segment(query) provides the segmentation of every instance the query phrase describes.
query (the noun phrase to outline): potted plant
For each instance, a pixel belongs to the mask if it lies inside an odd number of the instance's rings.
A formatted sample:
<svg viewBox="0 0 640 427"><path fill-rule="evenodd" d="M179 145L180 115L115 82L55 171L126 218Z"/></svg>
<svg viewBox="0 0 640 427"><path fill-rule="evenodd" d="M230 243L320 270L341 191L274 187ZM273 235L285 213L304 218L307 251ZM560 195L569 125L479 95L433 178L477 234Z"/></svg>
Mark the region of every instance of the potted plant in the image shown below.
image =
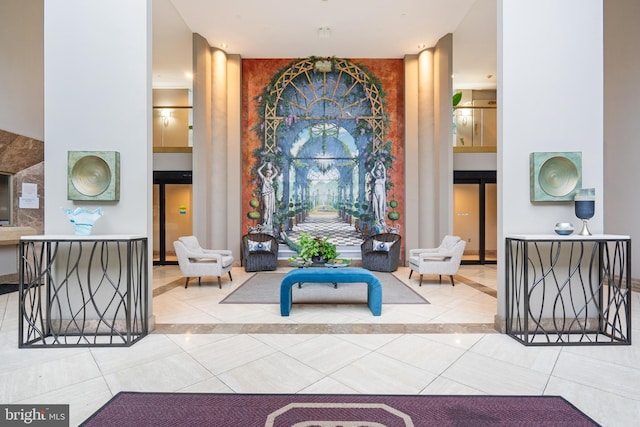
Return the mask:
<svg viewBox="0 0 640 427"><path fill-rule="evenodd" d="M339 255L334 244L329 241L329 237L313 236L309 233L301 232L297 247L299 257L306 261L312 261L316 263L321 263L335 259Z"/></svg>

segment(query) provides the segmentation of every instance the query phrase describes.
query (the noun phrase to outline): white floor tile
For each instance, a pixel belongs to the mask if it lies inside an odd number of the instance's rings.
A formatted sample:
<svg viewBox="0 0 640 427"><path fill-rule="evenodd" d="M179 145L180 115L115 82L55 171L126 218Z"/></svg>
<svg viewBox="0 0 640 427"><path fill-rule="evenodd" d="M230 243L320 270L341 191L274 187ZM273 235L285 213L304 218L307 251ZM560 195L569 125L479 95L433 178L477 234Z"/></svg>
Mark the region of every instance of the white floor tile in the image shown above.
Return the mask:
<svg viewBox="0 0 640 427"><path fill-rule="evenodd" d="M24 400L32 396L40 395L64 388L73 384L101 377L101 373L89 352L75 353L69 357L47 361L42 361L36 364L26 364L22 367L0 375L0 402L11 403ZM29 351L44 351L38 349Z"/></svg>
<svg viewBox="0 0 640 427"><path fill-rule="evenodd" d="M212 377L205 380L186 387L177 391L184 393L233 393L234 391L225 384L217 377Z"/></svg>
<svg viewBox="0 0 640 427"><path fill-rule="evenodd" d="M283 349L282 352L312 368L325 374L329 374L370 353L370 351L364 348L337 338L332 335L319 335L295 346Z"/></svg>
<svg viewBox="0 0 640 427"><path fill-rule="evenodd" d="M362 347L371 350L376 350L378 349L387 343L400 337L402 335L396 334L340 334L335 336L340 339L345 340Z"/></svg>
<svg viewBox="0 0 640 427"><path fill-rule="evenodd" d="M323 374L299 361L282 353L274 353L220 374L218 378L236 393L297 393L322 378Z"/></svg>
<svg viewBox="0 0 640 427"><path fill-rule="evenodd" d="M212 378L212 374L187 354L181 353L156 359L142 365L138 365L115 371L105 375L105 379L110 389L114 394L121 391L170 392L180 390L208 379Z"/></svg>
<svg viewBox="0 0 640 427"><path fill-rule="evenodd" d="M191 356L213 373L217 375L248 363L275 352L276 350L248 335L236 335L226 339L217 341L211 344L199 347L190 352Z"/></svg>
<svg viewBox="0 0 640 427"><path fill-rule="evenodd" d="M487 394L506 395L541 395L549 376L538 372L469 352L467 352L441 374L444 377L479 390Z"/></svg>
<svg viewBox="0 0 640 427"><path fill-rule="evenodd" d="M329 377L325 377L318 381L303 389L298 393L302 394L358 394L357 391Z"/></svg>
<svg viewBox="0 0 640 427"><path fill-rule="evenodd" d="M563 397L602 426L637 426L640 419L640 401L627 398L616 394L604 392L600 389L579 384L569 381L554 377L551 377L545 391L544 395L557 395Z"/></svg>
<svg viewBox="0 0 640 427"><path fill-rule="evenodd" d="M350 364L330 375L335 380L361 393L382 394L417 394L437 376L389 357L376 353L372 353Z"/></svg>
<svg viewBox="0 0 640 427"><path fill-rule="evenodd" d="M495 334L493 335L486 335L473 346L470 351L479 354L489 357L493 359L502 361L543 373L547 374L551 373L558 359L561 348L556 346L545 347L539 346L533 346L527 347L517 342L507 335L501 334Z"/></svg>
<svg viewBox="0 0 640 427"><path fill-rule="evenodd" d="M445 344L463 349L469 349L485 336L485 334L477 334L455 333L448 334L433 334L423 335L423 338L433 341Z"/></svg>
<svg viewBox="0 0 640 427"><path fill-rule="evenodd" d="M233 336L229 334L199 334L188 333L184 334L176 334L166 335L166 337L178 345L183 350L188 352L197 348L211 344L215 342L229 338Z"/></svg>
<svg viewBox="0 0 640 427"><path fill-rule="evenodd" d="M553 371L553 376L559 378L588 386L610 393L618 394L619 396L628 397L640 402L640 369L629 368L625 366L621 366L612 362L599 360L579 355L573 353L563 352L560 356Z"/></svg>
<svg viewBox="0 0 640 427"><path fill-rule="evenodd" d="M309 340L314 339L318 335L306 334L253 334L252 337L260 341L273 348L281 351L304 343Z"/></svg>
<svg viewBox="0 0 640 427"><path fill-rule="evenodd" d="M154 361L163 359L165 357L182 353L182 349L175 343L166 336L151 334L141 340L133 346L124 348L114 348L104 347L91 349L92 355L103 374L107 374L125 369L139 366L143 366Z"/></svg>
<svg viewBox="0 0 640 427"><path fill-rule="evenodd" d="M379 348L377 353L382 354L436 375L440 374L455 362L459 358L464 354L465 350L447 345L434 342L416 335L405 335Z"/></svg>
<svg viewBox="0 0 640 427"><path fill-rule="evenodd" d="M432 382L423 390L418 394L425 395L477 395L486 394L481 391L460 383L440 376Z"/></svg>
<svg viewBox="0 0 640 427"><path fill-rule="evenodd" d="M129 348L17 349L18 306L16 293L0 296L0 399L4 403L71 403L72 426L78 424L120 390L232 393L460 394L561 395L604 426L634 426L640 416L639 346L527 347L502 334L454 333L427 334L377 333L343 333L338 327L331 334L233 334L227 333L151 334ZM201 287L195 281L186 289L181 285L167 291L163 286L182 277L177 266L154 267L152 287L164 292L152 300L157 324L229 324L232 331L236 324L330 325L355 324L365 332L367 324L394 325L481 323L493 324L498 305L495 298L458 281L455 287L431 279L418 288L416 278L408 279L408 269L401 266L396 276L430 301L430 305L384 305L382 316L374 318L366 305L294 305L289 317L280 317L279 304L217 304L251 275L240 268L233 268L233 282L224 277L222 290L218 288L216 278L204 280ZM496 266L462 266L459 275L496 290ZM640 341L640 316L634 316L632 323L634 344ZM632 313L640 310L640 295L634 292Z"/></svg>
<svg viewBox="0 0 640 427"><path fill-rule="evenodd" d="M21 401L14 403L23 404L41 404L44 402L47 404L69 404L69 426L76 426L83 422L102 406L106 402L112 398L112 394L107 385L103 377L99 377L89 380L73 384L66 387L42 394L30 397Z"/></svg>

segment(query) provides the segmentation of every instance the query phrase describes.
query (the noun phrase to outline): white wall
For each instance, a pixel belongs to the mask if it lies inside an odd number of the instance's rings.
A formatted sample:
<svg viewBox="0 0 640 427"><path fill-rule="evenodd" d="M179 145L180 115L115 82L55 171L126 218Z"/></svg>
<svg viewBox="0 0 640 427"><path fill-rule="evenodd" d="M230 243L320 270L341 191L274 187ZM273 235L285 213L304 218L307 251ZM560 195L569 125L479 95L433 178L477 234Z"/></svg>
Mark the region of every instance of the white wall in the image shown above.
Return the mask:
<svg viewBox="0 0 640 427"><path fill-rule="evenodd" d="M192 153L153 153L153 171L192 171Z"/></svg>
<svg viewBox="0 0 640 427"><path fill-rule="evenodd" d="M477 171L495 171L497 168L497 159L495 153L454 153L453 158L453 170L458 171L470 170Z"/></svg>
<svg viewBox="0 0 640 427"><path fill-rule="evenodd" d="M43 73L43 6L44 0L1 0L0 6L0 129L39 140L44 140L43 101L44 86Z"/></svg>
<svg viewBox="0 0 640 427"><path fill-rule="evenodd" d="M95 224L92 234L140 234L151 236L151 93L151 0L115 0L108 2L88 2L84 0L68 0L64 2L46 1L44 10L45 70L45 233L50 234L72 234L72 228L59 208L79 206L102 207L106 215ZM120 152L120 202L73 202L67 200L67 150L103 150Z"/></svg>
<svg viewBox="0 0 640 427"><path fill-rule="evenodd" d="M577 223L572 202L532 204L529 200L529 153L539 151L582 151L583 187L596 187L596 213L589 226L593 233L603 232L603 75L603 61L602 0L530 0L514 1L498 0L498 130L498 181L501 185L498 201L499 294L498 315L504 318L504 235L512 233L551 233L556 222L563 221ZM571 23L569 32L567 22Z"/></svg>
<svg viewBox="0 0 640 427"><path fill-rule="evenodd" d="M636 0L618 0L605 2L604 13L605 72L604 91L604 121L605 125L604 140L604 161L605 183L604 205L605 213L605 230L610 233L630 235L633 240L640 236L640 223L637 218L640 207L640 193L637 188L640 181L640 168L638 164L640 157L640 124L637 101L640 97L640 85L638 81L640 74L640 51L637 44L640 39L640 26L636 24L640 18L640 2ZM640 251L632 251L632 277L640 280Z"/></svg>

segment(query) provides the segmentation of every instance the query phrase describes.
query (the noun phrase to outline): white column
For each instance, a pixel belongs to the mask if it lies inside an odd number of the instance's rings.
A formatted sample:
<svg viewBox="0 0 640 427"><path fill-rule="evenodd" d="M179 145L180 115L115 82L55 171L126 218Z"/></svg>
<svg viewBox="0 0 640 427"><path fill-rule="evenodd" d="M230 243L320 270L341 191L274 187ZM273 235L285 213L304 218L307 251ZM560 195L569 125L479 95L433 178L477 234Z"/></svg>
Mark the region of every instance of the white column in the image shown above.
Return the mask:
<svg viewBox="0 0 640 427"><path fill-rule="evenodd" d="M435 233L438 207L436 205L436 165L434 111L434 49L428 49L421 52L418 57L418 151L419 171L417 179L419 180L419 210L420 214L419 223L419 247L433 247L436 240Z"/></svg>
<svg viewBox="0 0 640 427"><path fill-rule="evenodd" d="M152 30L152 0L126 0L96 1L76 0L54 1L46 0L44 4L44 74L45 234L73 234L73 228L60 208L89 207L102 207L104 214L93 227L92 234L140 234L152 238L152 91L151 86ZM120 197L118 201L91 201L75 202L67 200L67 151L93 151L116 151L120 153ZM149 286L151 286L152 242L148 242ZM149 291L149 313L152 313L152 297Z"/></svg>
<svg viewBox="0 0 640 427"><path fill-rule="evenodd" d="M452 34L447 34L438 41L435 48L434 65L434 120L435 126L434 133L436 168L434 172L436 176L436 204L437 221L434 232L434 244L439 244L444 235L452 233L453 227L453 159L452 136L452 72L453 38Z"/></svg>
<svg viewBox="0 0 640 427"><path fill-rule="evenodd" d="M225 52L221 50L212 48L212 89L211 114L212 138L210 143L212 148L211 152L210 187L211 194L210 207L211 234L210 235L211 247L218 248L227 248L227 196L228 188L227 165L228 161L227 156L227 61Z"/></svg>
<svg viewBox="0 0 640 427"><path fill-rule="evenodd" d="M210 186L210 174L212 154L211 137L212 130L211 119L211 49L207 41L197 33L193 35L193 69L194 73L193 88L193 146L192 150L193 168L192 190L193 194L193 232L203 246L210 247L211 225L211 213L209 209L213 196Z"/></svg>
<svg viewBox="0 0 640 427"><path fill-rule="evenodd" d="M235 257L239 264L242 230L242 199L241 170L243 166L241 162L242 157L241 148L242 138L241 89L241 77L242 62L240 55L227 55L227 101L228 105L227 146L227 212L227 248L233 250Z"/></svg>
<svg viewBox="0 0 640 427"><path fill-rule="evenodd" d="M572 202L543 203L530 203L529 153L534 152L582 151L582 186L596 188L596 210L594 218L588 222L592 233L603 233L603 7L602 0L530 0L512 1L498 0L498 7L498 283L498 317L505 318L504 235L511 233L552 233L555 222L566 221L578 226Z"/></svg>
<svg viewBox="0 0 640 427"><path fill-rule="evenodd" d="M637 40L640 40L640 27L636 23L640 13L640 3L636 0L617 0L613 2L605 2L604 6L605 80L604 99L604 147L605 191L604 197L605 213L605 229L607 233L630 235L634 237L640 236L640 223L637 218L637 213L640 209L640 199L637 186L640 181L640 169L637 164L640 157L640 145L637 140L640 133L639 108L636 100L640 99L640 86L637 82L640 71L640 52L637 48ZM640 280L640 251L632 250L632 276L636 281Z"/></svg>
<svg viewBox="0 0 640 427"><path fill-rule="evenodd" d="M93 234L137 234L152 235L151 210L152 167L151 132L152 102L151 79L151 0L116 0L105 2L78 0L66 0L65 2L45 1L44 17L45 143L45 233L72 234L72 228L60 207L72 208L76 206L102 207L105 215L94 225ZM73 202L67 200L67 154L68 150L87 151L93 150L116 151L120 153L120 200L115 202Z"/></svg>
<svg viewBox="0 0 640 427"><path fill-rule="evenodd" d="M418 87L419 77L418 55L406 55L405 60L405 146L405 172L404 183L405 215L404 228L401 232L405 247L405 260L408 260L409 249L419 248L420 206L419 182L420 164L418 156L419 146L418 113L419 108Z"/></svg>

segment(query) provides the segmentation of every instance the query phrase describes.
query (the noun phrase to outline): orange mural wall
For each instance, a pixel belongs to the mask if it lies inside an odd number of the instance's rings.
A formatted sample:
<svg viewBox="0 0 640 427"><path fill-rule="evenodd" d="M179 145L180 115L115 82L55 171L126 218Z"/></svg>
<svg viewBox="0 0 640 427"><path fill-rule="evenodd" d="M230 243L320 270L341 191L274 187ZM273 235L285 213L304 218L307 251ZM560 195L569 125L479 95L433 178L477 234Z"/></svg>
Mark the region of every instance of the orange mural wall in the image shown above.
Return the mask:
<svg viewBox="0 0 640 427"><path fill-rule="evenodd" d="M388 173L388 179L394 185L387 193L387 201L396 200L399 204L394 210L400 215L395 225L400 225L400 234L404 234L404 180L405 176L404 153L405 148L404 133L404 61L400 59L350 59L351 63L364 68L380 82L384 95L385 108L389 121L385 141L392 141L393 168ZM258 98L266 86L270 84L278 72L296 59L243 59L242 64L242 187L243 233L248 232L253 223L246 215L253 210L249 203L255 196L255 189L260 186L259 178L252 176L252 168L255 164L254 151L262 145L261 141L254 129L260 122L258 110Z"/></svg>

